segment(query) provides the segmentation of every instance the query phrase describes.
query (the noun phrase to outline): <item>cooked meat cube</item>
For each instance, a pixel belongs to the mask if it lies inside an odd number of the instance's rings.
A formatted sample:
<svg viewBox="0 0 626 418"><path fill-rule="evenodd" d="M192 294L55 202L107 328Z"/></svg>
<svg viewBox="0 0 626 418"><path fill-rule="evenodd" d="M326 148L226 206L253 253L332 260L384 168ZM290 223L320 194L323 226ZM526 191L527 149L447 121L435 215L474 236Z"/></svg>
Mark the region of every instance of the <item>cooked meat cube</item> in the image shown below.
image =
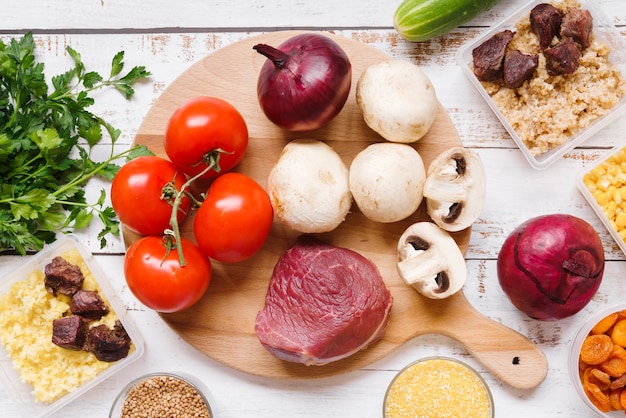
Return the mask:
<svg viewBox="0 0 626 418"><path fill-rule="evenodd" d="M114 328L110 328L103 324L92 327L88 332L86 344L86 349L94 354L98 360L102 361L111 362L117 361L127 356L131 346L131 341L129 336L119 321L116 321Z"/></svg>
<svg viewBox="0 0 626 418"><path fill-rule="evenodd" d="M524 82L532 77L538 65L538 54L524 54L518 50L508 51L505 56L504 63L504 86L511 88L519 88Z"/></svg>
<svg viewBox="0 0 626 418"><path fill-rule="evenodd" d="M545 50L544 53L546 60L546 67L548 74L554 76L556 75L571 74L578 68L581 54L578 44L570 38L565 38L555 46Z"/></svg>
<svg viewBox="0 0 626 418"><path fill-rule="evenodd" d="M82 350L84 346L88 332L88 322L79 316L72 315L55 319L53 321L53 327L52 342L58 346L68 349L75 350Z"/></svg>
<svg viewBox="0 0 626 418"><path fill-rule="evenodd" d="M75 315L78 315L86 319L93 320L97 320L108 313L108 309L99 295L96 291L79 290L72 297L70 308L71 312Z"/></svg>
<svg viewBox="0 0 626 418"><path fill-rule="evenodd" d="M559 33L562 20L562 11L548 3L540 3L531 10L530 17L530 25L532 32L537 35L541 49L547 48L551 45L552 41Z"/></svg>
<svg viewBox="0 0 626 418"><path fill-rule="evenodd" d="M560 32L562 37L570 37L585 48L589 47L591 43L591 35L593 27L593 19L591 14L587 9L571 8L564 13Z"/></svg>
<svg viewBox="0 0 626 418"><path fill-rule="evenodd" d="M80 269L77 265L72 264L60 256L58 256L53 258L51 262L45 266L44 271L45 277L44 282L47 291L55 295L58 293L64 295L71 296L81 288L84 280L84 277Z"/></svg>
<svg viewBox="0 0 626 418"><path fill-rule="evenodd" d="M515 34L510 30L506 30L497 33L485 41L472 51L474 73L478 79L483 81L498 82L502 80L503 76L503 64L506 48Z"/></svg>

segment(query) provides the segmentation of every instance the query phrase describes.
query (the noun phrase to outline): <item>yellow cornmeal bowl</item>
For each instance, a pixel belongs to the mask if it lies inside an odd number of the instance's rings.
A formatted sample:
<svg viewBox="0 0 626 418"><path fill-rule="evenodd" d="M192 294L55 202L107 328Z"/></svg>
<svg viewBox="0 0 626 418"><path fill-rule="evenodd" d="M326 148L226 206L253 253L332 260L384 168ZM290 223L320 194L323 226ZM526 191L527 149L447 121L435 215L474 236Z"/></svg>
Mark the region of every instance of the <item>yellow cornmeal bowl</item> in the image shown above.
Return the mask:
<svg viewBox="0 0 626 418"><path fill-rule="evenodd" d="M493 418L495 415L492 395L488 386L482 377L474 369L462 362L452 358L440 357L429 357L413 362L398 372L390 384L385 395L383 407L383 418L431 417L444 418L472 417L477 418Z"/></svg>

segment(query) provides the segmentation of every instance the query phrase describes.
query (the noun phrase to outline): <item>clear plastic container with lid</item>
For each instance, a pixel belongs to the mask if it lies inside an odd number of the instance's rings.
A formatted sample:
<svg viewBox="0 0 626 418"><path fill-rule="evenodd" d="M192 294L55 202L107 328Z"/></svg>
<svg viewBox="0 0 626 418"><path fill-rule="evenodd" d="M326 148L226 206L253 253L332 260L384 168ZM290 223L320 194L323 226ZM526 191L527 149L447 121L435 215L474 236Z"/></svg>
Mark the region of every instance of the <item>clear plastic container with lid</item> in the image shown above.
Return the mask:
<svg viewBox="0 0 626 418"><path fill-rule="evenodd" d="M520 126L525 125L531 130L536 128L537 123L527 122L530 117L537 117L541 123L545 123L550 126L571 124L569 118L578 113L572 112L567 115L567 120L552 120L546 117L547 105L537 106L536 114L531 112L531 107L535 107L536 100L530 100L521 111L514 113L521 119L515 123L507 118L492 96L493 91L488 91L474 73L472 51L494 35L507 29L516 32L516 26L523 18L527 18L534 7L541 3L549 3L559 6L572 0L534 0L527 3L506 19L494 25L488 30L459 49L456 57L457 63L475 88L500 121L532 167L536 169L545 169L563 157L566 153L590 138L626 112L626 96L622 96L617 103L609 111L567 137L563 143L544 152L538 153L531 149L524 140L521 129L513 127L519 122ZM621 75L622 79L626 78L626 43L618 30L596 2L589 0L577 0L580 8L589 10L593 20L593 27L592 31L594 39L603 43L610 49L608 60L618 71ZM561 115L563 95L559 100L559 104L551 107L555 109L555 115ZM572 103L570 109L578 109L581 105L581 99L577 97L577 103ZM596 68L589 67L591 72L595 72ZM596 103L601 103L604 99L600 98ZM583 109L581 114L586 114L587 110ZM593 89L586 87L589 91Z"/></svg>
<svg viewBox="0 0 626 418"><path fill-rule="evenodd" d="M19 287L26 284L34 273L43 275L44 268L56 256L71 256L81 259L95 281L109 310L109 319L118 319L131 339L131 349L127 356L119 360L103 365L101 361L97 367L92 365L98 362L92 354L85 351L75 351L58 347L47 339L18 337L11 342L13 349L26 350L25 344L29 344L29 353L42 349L46 355L52 355L56 364L51 365L42 360L28 362L46 373L55 373L48 385L55 390L67 385L66 393L61 392L59 396L49 401L36 400L33 384L24 382L19 371L13 367L13 360L6 345L0 344L0 379L8 391L12 394L21 413L26 418L37 418L48 417L142 356L144 352L144 340L122 304L106 276L90 252L72 235L64 235L54 243L47 246L36 255L24 258L25 262L13 271L0 279L0 301L10 303L20 298L11 297L13 286ZM71 364L82 370L78 375L89 376L85 381L74 386L74 382L66 382L54 381L58 378L66 380L68 375L72 375ZM36 319L38 306L26 302L21 308L15 306L15 312L22 308L21 315L30 315L31 319ZM46 292L43 281L37 284L36 293L45 298ZM62 361L56 363L59 358L53 356L62 356ZM85 278L85 282L94 283L89 279ZM52 322L48 327L52 330ZM40 321L44 326L46 321ZM41 348L44 343L47 347Z"/></svg>

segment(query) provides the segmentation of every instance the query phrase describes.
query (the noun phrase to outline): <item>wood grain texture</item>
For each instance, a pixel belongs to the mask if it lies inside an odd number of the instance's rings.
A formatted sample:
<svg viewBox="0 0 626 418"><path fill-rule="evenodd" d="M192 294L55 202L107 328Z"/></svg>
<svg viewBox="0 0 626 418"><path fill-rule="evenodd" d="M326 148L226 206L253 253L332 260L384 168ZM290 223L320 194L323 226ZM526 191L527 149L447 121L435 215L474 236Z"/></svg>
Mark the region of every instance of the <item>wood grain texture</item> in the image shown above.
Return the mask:
<svg viewBox="0 0 626 418"><path fill-rule="evenodd" d="M395 269L397 239L411 223L429 219L423 204L419 211L407 220L391 224L381 224L367 220L354 207L344 223L334 231L320 236L324 241L355 250L374 261L392 292L394 300L390 323L383 339L364 350L343 360L324 366L306 366L282 361L268 353L260 344L254 332L254 322L258 311L262 309L269 280L278 257L293 244L298 234L275 220L270 236L260 253L245 262L234 264L214 263L214 279L205 297L191 308L177 314L163 314L162 318L185 340L210 357L238 370L265 377L300 379L326 377L359 369L378 360L416 336L428 333L439 333L461 341L469 351L501 380L515 388L531 388L541 384L547 372L547 361L542 352L524 336L487 318L472 307L461 292L448 299L435 301L424 297L402 282ZM356 154L370 143L383 140L366 126L354 98L356 82L361 72L370 65L390 58L386 55L356 41L331 35L350 56L353 68L352 92L344 109L329 125L317 131L297 135L281 130L269 122L261 112L256 96L256 77L266 58L253 51L252 46L261 42L275 45L300 32L286 31L257 36L238 42L207 56L182 73L163 93L151 109L138 131L134 142L146 145L158 155L166 156L163 149L163 134L168 118L180 104L199 95L212 95L228 100L240 110L247 122L250 134L250 145L247 155L236 170L249 175L265 186L270 169L286 143L297 136L323 140L331 145L348 165ZM415 144L426 166L441 152L460 143L457 132L442 106L428 135ZM467 248L470 228L453 235L464 252ZM181 226L184 235L192 239L192 212ZM125 243L129 245L139 237L125 229ZM480 335L475 334L474 329L481 329Z"/></svg>
<svg viewBox="0 0 626 418"><path fill-rule="evenodd" d="M45 31L118 30L154 29L158 32L177 30L186 28L192 31L222 31L229 28L255 29L270 28L316 28L320 29L354 27L383 28L392 28L393 22L392 16L400 1L370 0L366 4L347 1L322 0L312 1L256 0L233 1L229 0L186 0L182 3L169 0L138 0L130 2L122 0L89 0L77 2L66 0L55 1L33 0L13 2L3 9L3 30L22 30L26 28L34 28ZM488 11L468 22L466 26L486 26L495 21L508 16L527 2L518 0L501 0ZM618 12L622 11L626 5L622 0L597 0L601 7ZM626 19L617 12L616 24L626 24ZM68 16L78 16L72 21L68 21Z"/></svg>

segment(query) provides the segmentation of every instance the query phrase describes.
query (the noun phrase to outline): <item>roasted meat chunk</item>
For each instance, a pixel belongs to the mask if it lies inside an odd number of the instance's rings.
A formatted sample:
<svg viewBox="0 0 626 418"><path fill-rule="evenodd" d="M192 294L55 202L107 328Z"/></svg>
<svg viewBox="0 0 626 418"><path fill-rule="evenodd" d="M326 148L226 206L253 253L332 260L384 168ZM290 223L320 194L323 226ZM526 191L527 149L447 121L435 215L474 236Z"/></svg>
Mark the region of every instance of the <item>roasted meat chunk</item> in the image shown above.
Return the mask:
<svg viewBox="0 0 626 418"><path fill-rule="evenodd" d="M62 257L58 256L52 259L44 268L45 280L45 288L52 294L61 294L71 296L83 287L84 277L79 266L72 264Z"/></svg>
<svg viewBox="0 0 626 418"><path fill-rule="evenodd" d="M503 63L507 47L514 35L514 32L510 30L506 30L497 33L477 47L472 52L474 73L480 81L499 82L503 79Z"/></svg>
<svg viewBox="0 0 626 418"><path fill-rule="evenodd" d="M571 38L565 38L554 46L545 50L544 55L546 59L546 69L549 75L553 76L560 75L571 74L575 72L578 67L580 62L581 52L577 43Z"/></svg>
<svg viewBox="0 0 626 418"><path fill-rule="evenodd" d="M72 297L70 307L71 312L75 315L78 315L89 320L97 320L99 319L108 313L108 309L97 291L79 290Z"/></svg>
<svg viewBox="0 0 626 418"><path fill-rule="evenodd" d="M535 6L530 13L530 25L532 32L536 34L539 40L540 48L543 49L548 48L551 44L555 36L559 35L562 20L563 16L561 10L548 3L542 3Z"/></svg>
<svg viewBox="0 0 626 418"><path fill-rule="evenodd" d="M103 324L91 327L87 335L86 346L87 351L93 353L99 361L114 362L126 357L130 351L131 345L131 341L129 336L119 321L116 321L115 326L111 328Z"/></svg>
<svg viewBox="0 0 626 418"><path fill-rule="evenodd" d="M66 349L78 351L84 348L85 343L88 332L88 322L79 316L74 315L58 318L53 320L53 327L52 342L56 345Z"/></svg>
<svg viewBox="0 0 626 418"><path fill-rule="evenodd" d="M518 50L508 51L505 56L504 63L504 85L509 88L518 88L527 80L533 77L535 71L538 66L539 59L537 54L524 54Z"/></svg>
<svg viewBox="0 0 626 418"><path fill-rule="evenodd" d="M565 13L563 17L560 33L563 38L571 38L585 49L591 45L591 37L593 26L593 19L591 14L588 9L573 8L569 8Z"/></svg>

